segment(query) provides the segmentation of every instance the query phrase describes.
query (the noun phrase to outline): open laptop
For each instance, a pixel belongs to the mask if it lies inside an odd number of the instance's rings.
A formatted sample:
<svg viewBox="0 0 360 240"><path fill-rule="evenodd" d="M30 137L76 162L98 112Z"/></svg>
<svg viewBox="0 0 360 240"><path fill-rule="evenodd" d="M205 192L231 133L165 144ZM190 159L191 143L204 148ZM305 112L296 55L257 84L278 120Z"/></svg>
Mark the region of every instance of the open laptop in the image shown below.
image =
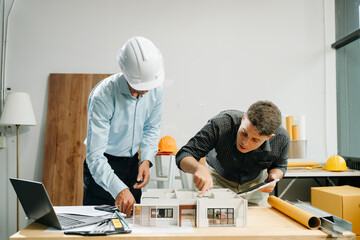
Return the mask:
<svg viewBox="0 0 360 240"><path fill-rule="evenodd" d="M53 207L46 190L44 186L41 182L31 181L22 179L10 178L11 183L28 218L42 224L62 230L84 226L93 224L104 221L105 219L99 216L90 216L75 214L56 214Z"/></svg>

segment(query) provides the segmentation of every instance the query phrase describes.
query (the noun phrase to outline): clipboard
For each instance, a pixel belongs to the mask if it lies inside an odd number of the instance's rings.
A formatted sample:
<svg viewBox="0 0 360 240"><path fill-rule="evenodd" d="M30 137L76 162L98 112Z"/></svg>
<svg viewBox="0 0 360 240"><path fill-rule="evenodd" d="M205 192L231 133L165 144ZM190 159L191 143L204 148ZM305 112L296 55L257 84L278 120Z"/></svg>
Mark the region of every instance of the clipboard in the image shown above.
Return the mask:
<svg viewBox="0 0 360 240"><path fill-rule="evenodd" d="M242 195L246 195L254 192L258 190L274 183L278 182L281 179L276 179L270 182L265 183L267 182L265 182L252 186L237 193L237 194L241 196Z"/></svg>

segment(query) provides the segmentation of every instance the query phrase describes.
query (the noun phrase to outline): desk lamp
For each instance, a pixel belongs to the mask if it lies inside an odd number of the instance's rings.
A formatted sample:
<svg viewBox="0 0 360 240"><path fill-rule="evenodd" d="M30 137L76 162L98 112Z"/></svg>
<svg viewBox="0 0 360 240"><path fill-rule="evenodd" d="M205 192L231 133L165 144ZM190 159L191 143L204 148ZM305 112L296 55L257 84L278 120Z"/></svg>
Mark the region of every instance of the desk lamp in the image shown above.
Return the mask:
<svg viewBox="0 0 360 240"><path fill-rule="evenodd" d="M0 125L15 125L17 130L17 139L16 143L17 151L17 178L19 178L19 131L20 125L36 125L36 122L31 102L29 94L22 92L13 92L8 94L5 101L5 104L0 121ZM19 231L19 200L17 197L17 231Z"/></svg>

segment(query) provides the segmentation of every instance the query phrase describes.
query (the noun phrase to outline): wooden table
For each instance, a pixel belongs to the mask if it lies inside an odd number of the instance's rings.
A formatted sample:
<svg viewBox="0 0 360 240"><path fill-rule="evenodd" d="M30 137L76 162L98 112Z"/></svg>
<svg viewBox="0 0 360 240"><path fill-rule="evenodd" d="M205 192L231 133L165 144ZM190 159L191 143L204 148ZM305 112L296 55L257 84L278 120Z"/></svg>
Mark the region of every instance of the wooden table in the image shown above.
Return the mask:
<svg viewBox="0 0 360 240"><path fill-rule="evenodd" d="M36 239L77 239L80 237L95 240L107 238L112 239L148 240L160 239L161 240L169 239L174 240L180 239L203 240L212 240L253 239L271 239L276 240L299 239L332 239L327 234L320 230L310 230L297 222L273 208L267 207L249 207L248 212L248 226L244 228L228 227L194 228L194 232L190 233L134 233L119 235L111 235L106 237L100 236L85 237L72 235L65 235L61 232L44 232L47 228L47 227L37 223L33 223L24 229L15 234L10 237L10 240L21 239L33 240ZM345 232L339 239L355 239L355 234L350 232Z"/></svg>
<svg viewBox="0 0 360 240"><path fill-rule="evenodd" d="M355 183L359 183L360 175L360 171L358 170L349 169L345 171L339 172L334 172L319 168L314 168L310 170L306 170L308 169L302 167L298 168L288 168L287 172L285 174L284 179L292 179L285 189L280 193L279 193L278 189L278 185L276 185L275 190L275 196L278 196L280 198L287 192L297 179L301 179L312 178L321 186L320 182L316 179L322 178L326 180L326 186L336 186L336 184L330 179L333 178L341 179L350 178L354 178L357 180L353 182Z"/></svg>

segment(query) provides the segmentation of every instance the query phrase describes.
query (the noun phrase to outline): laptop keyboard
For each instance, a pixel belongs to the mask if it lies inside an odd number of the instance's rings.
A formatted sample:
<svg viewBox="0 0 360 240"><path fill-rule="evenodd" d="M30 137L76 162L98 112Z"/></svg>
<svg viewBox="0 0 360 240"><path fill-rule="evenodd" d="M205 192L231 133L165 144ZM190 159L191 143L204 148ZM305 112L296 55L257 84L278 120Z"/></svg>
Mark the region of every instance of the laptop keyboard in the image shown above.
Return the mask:
<svg viewBox="0 0 360 240"><path fill-rule="evenodd" d="M65 216L59 215L57 215L59 221L62 227L63 226L65 227L70 226L77 225L85 222L78 220L70 218Z"/></svg>

